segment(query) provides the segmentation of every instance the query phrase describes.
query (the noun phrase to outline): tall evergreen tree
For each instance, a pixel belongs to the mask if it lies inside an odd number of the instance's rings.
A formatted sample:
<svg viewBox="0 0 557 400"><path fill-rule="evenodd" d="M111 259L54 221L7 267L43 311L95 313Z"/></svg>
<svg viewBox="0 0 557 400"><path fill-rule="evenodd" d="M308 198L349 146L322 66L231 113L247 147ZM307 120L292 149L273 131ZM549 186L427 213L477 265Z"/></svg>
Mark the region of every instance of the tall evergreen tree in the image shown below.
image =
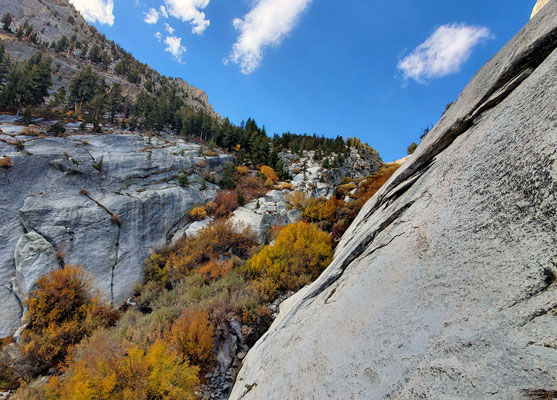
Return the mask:
<svg viewBox="0 0 557 400"><path fill-rule="evenodd" d="M97 86L99 78L97 74L90 67L86 67L78 72L71 80L68 95L68 101L77 113L81 113L82 106L90 101L91 101L97 92Z"/></svg>
<svg viewBox="0 0 557 400"><path fill-rule="evenodd" d="M39 105L44 103L44 99L48 94L48 90L52 84L51 79L51 60L40 52L35 54L27 60L23 62L9 65L5 80L5 84L0 95L0 103L3 108L14 111L18 113L26 107Z"/></svg>

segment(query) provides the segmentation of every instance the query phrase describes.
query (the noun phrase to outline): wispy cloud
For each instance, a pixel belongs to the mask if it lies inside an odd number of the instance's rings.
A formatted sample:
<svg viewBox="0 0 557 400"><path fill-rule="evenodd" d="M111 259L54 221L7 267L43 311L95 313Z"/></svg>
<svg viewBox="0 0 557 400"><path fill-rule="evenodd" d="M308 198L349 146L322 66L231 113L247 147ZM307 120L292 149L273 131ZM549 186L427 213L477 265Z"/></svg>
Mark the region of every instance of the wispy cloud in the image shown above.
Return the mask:
<svg viewBox="0 0 557 400"><path fill-rule="evenodd" d="M186 47L181 44L181 38L174 36L167 36L164 41L166 45L165 51L171 53L176 60L181 63L183 56L186 52Z"/></svg>
<svg viewBox="0 0 557 400"><path fill-rule="evenodd" d="M97 22L104 24L113 25L114 21L113 9L114 5L113 0L69 0L83 16L85 20L92 23Z"/></svg>
<svg viewBox="0 0 557 400"><path fill-rule="evenodd" d="M241 71L246 74L253 72L262 62L264 47L280 45L285 36L289 34L296 25L300 16L308 7L312 0L257 0L254 6L243 18L238 18L233 21L234 26L240 33L229 57L226 62L230 61L240 65Z"/></svg>
<svg viewBox="0 0 557 400"><path fill-rule="evenodd" d="M192 26L192 33L198 34L202 34L210 24L210 22L203 11L209 4L211 0L165 0L166 10L169 16L172 16L185 22L189 22Z"/></svg>
<svg viewBox="0 0 557 400"><path fill-rule="evenodd" d="M401 71L405 80L412 79L419 83L424 83L430 79L442 77L459 71L461 67L469 58L474 47L483 41L491 37L490 30L485 27L468 25L463 23L458 23L439 26L435 32L406 57L399 61L397 68Z"/></svg>
<svg viewBox="0 0 557 400"><path fill-rule="evenodd" d="M171 36L174 33L175 29L167 23L164 23L165 29Z"/></svg>
<svg viewBox="0 0 557 400"><path fill-rule="evenodd" d="M163 35L161 34L162 33L157 31L154 36L155 36L155 38L159 41L157 42L161 42L162 40Z"/></svg>
<svg viewBox="0 0 557 400"><path fill-rule="evenodd" d="M145 22L148 24L156 24L158 21L159 17L159 13L156 9L152 8L150 8L145 14L144 22Z"/></svg>

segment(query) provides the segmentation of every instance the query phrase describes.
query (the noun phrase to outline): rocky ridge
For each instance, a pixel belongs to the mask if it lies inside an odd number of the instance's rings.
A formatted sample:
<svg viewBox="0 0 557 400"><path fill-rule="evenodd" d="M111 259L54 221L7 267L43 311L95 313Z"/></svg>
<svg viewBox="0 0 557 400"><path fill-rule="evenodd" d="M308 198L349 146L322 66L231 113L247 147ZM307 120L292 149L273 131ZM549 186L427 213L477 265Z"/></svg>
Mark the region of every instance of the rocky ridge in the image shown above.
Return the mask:
<svg viewBox="0 0 557 400"><path fill-rule="evenodd" d="M108 84L120 83L123 95L133 100L146 84L145 77L135 84L113 72L118 61L105 37L97 31L95 27L87 23L73 5L66 0L0 0L1 17L6 13L12 14L12 23L10 29L11 35L0 30L0 39L4 44L7 52L13 61L22 61L29 58L38 51L43 51L53 59L53 84L50 90L51 95L61 86L67 88L72 77L81 69L86 66L90 66L105 79ZM32 25L37 36L38 42L50 43L59 41L63 36L70 39L74 34L78 42L82 44L80 48L61 54L44 48L27 40L17 39L13 33L27 22ZM175 88L181 93L186 105L197 111L203 111L215 117L221 118L213 109L205 92L178 78L173 80ZM82 54L85 48L84 43L88 43L87 50L96 45L110 53L112 57L109 67L106 71L101 69L97 64L81 59L86 58L86 54ZM149 67L144 65L145 71L150 71Z"/></svg>
<svg viewBox="0 0 557 400"><path fill-rule="evenodd" d="M269 330L246 355L230 399L363 398L413 399L418 398L492 398L496 399L549 398L557 392L555 364L557 344L556 261L557 125L555 120L557 57L557 3L549 2L502 50L479 71L435 127L425 137L419 147L372 199L368 201L337 247L334 260L318 280L281 304L279 315Z"/></svg>
<svg viewBox="0 0 557 400"><path fill-rule="evenodd" d="M88 135L78 134L64 138L48 136L35 127L37 136L23 135L25 127L11 123L0 123L0 155L8 160L11 165L0 168L0 213L4 228L0 234L0 300L4 306L0 312L0 337L5 336L18 326L22 311L21 303L38 277L63 263L83 265L92 275L96 286L107 300L118 307L130 295L134 284L142 279L144 260L155 247L166 244L179 230L189 225L187 214L190 209L214 198L219 187L206 181L202 177L217 179L222 172L224 164L232 161L233 157L225 154L209 157L200 156L200 146L172 136L149 137L122 132L105 135ZM177 178L182 173L188 173L190 184L184 187L178 185Z"/></svg>
<svg viewBox="0 0 557 400"><path fill-rule="evenodd" d="M365 178L381 167L382 161L378 154L367 151L359 151L354 148L350 148L350 152L338 168L327 168L323 167L324 160L316 160L315 151L304 151L300 154L292 154L292 152L281 153L280 157L292 177L289 188L280 190L275 189L268 192L262 197L254 200L244 206L238 208L230 218L233 223L238 224L249 225L258 235L263 242L267 242L267 232L275 225L286 225L297 222L301 215L300 211L289 207L289 198L293 192L301 192L307 197L330 199L334 195L336 187L343 183L346 178L355 180ZM332 161L336 154L328 157Z"/></svg>

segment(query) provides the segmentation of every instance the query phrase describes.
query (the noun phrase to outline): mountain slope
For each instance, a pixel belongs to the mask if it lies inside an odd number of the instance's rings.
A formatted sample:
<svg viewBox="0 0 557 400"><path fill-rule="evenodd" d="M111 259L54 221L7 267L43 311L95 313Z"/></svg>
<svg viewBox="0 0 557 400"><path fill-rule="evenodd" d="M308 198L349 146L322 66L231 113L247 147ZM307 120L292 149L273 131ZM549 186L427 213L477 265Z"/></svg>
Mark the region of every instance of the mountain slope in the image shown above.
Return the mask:
<svg viewBox="0 0 557 400"><path fill-rule="evenodd" d="M549 2L502 50L479 71L452 106L409 159L362 210L337 247L334 260L318 280L288 300L267 334L248 352L230 398L234 399L365 398L495 398L500 399L525 398L536 393L547 398L556 392L557 305L556 260L557 127L555 117L557 85L557 2Z"/></svg>
<svg viewBox="0 0 557 400"><path fill-rule="evenodd" d="M12 60L19 61L27 59L40 50L44 51L53 58L53 65L56 65L51 92L55 92L60 86L68 87L70 79L84 66L91 65L95 71L105 78L108 84L118 83L122 84L122 93L133 101L142 88L159 86L164 82L169 82L178 90L187 105L196 111L203 111L210 115L220 118L209 103L206 93L181 79L166 78L145 64L141 63L114 42L109 40L93 26L88 24L77 10L66 0L0 0L0 16L10 14L12 21L8 31L0 31L0 38ZM95 45L98 50L98 59L91 53ZM21 36L16 36L18 29L25 30Z"/></svg>

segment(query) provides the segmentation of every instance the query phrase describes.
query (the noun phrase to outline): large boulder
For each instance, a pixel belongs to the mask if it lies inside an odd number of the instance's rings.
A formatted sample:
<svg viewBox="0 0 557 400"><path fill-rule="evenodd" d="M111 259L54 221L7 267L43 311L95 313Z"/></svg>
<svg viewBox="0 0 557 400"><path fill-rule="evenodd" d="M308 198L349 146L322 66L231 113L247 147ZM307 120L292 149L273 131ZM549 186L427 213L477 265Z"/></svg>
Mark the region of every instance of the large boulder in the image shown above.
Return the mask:
<svg viewBox="0 0 557 400"><path fill-rule="evenodd" d="M318 280L282 304L279 315L270 329L247 354L230 399L315 399L336 398L367 399L475 399L551 398L557 390L557 283L557 118L557 1L549 2L473 79L416 151L364 207L336 249L334 260Z"/></svg>
<svg viewBox="0 0 557 400"><path fill-rule="evenodd" d="M0 154L10 157L12 167L0 169L0 217L4 226L0 233L0 299L3 305L0 314L0 337L8 335L17 328L23 309L21 305L38 277L63 264L82 265L91 276L102 297L117 307L132 293L134 285L143 279L144 260L154 248L171 241L174 235L189 224L188 210L214 198L218 189L216 185L204 183L197 173L205 176L221 174L225 163L232 161L232 156L199 157L200 147L170 136L149 138L128 134L92 135L77 135L64 138L22 136L11 121L0 121ZM189 174L191 184L181 187L176 178L183 173ZM18 139L24 142L25 151L17 152L14 145Z"/></svg>

